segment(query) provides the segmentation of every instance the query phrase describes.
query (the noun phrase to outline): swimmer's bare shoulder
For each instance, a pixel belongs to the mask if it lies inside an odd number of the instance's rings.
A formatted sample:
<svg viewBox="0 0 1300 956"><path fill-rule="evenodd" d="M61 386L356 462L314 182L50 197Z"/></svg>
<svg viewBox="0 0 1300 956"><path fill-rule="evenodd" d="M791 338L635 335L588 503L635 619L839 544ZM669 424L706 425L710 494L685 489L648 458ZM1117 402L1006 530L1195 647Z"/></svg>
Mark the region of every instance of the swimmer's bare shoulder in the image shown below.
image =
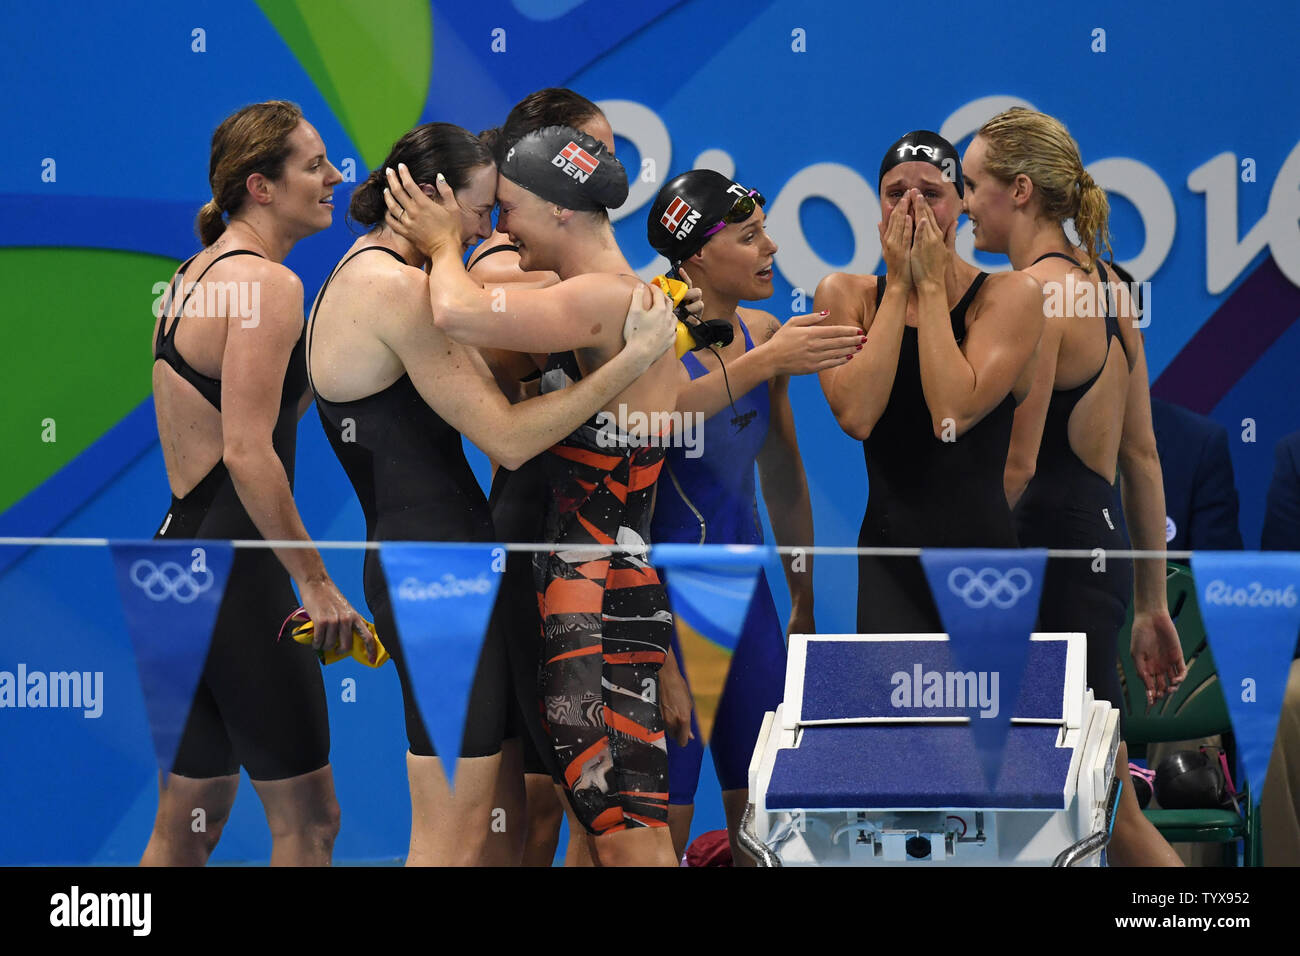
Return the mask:
<svg viewBox="0 0 1300 956"><path fill-rule="evenodd" d="M413 348L436 348L449 355L461 348L434 324L428 291L429 277L423 270L385 257L374 257L368 264L368 273L358 277L359 283L354 289L372 320L379 339L399 356Z"/></svg>
<svg viewBox="0 0 1300 956"><path fill-rule="evenodd" d="M877 276L836 272L828 275L820 281L815 292L813 310L817 312L828 311L835 325L855 325L867 332L875 315L875 304Z"/></svg>
<svg viewBox="0 0 1300 956"><path fill-rule="evenodd" d="M278 338L285 337L291 346L302 330L304 318L304 288L300 277L284 264L259 256L239 256L216 263L204 281L210 283L228 282L235 277L257 290L259 312L257 324L246 324L241 318L239 328L255 329L264 322L268 322ZM232 314L229 318L233 328L238 315Z"/></svg>
<svg viewBox="0 0 1300 956"><path fill-rule="evenodd" d="M737 312L749 333L755 347L771 339L781 329L781 323L774 314L764 310L748 307L738 307Z"/></svg>
<svg viewBox="0 0 1300 956"><path fill-rule="evenodd" d="M575 321L582 323L578 329L581 340L591 343L579 351L603 363L623 348L624 322L633 291L646 285L637 276L607 273L588 273L567 279L552 288L566 298Z"/></svg>

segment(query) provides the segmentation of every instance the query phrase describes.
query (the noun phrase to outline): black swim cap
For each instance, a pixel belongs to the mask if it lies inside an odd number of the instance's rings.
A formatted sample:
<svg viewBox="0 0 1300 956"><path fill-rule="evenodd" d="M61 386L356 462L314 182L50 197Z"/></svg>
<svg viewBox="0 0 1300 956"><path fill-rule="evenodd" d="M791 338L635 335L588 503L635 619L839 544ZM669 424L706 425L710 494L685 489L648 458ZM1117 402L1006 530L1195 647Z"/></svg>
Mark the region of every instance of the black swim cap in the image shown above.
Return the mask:
<svg viewBox="0 0 1300 956"><path fill-rule="evenodd" d="M960 157L951 143L936 133L926 130L917 130L907 134L892 145L886 152L880 166L878 180L878 193L884 176L890 169L902 163L917 161L929 163L942 171L945 179L953 183L960 198L964 196L964 182L961 172Z"/></svg>
<svg viewBox="0 0 1300 956"><path fill-rule="evenodd" d="M527 134L509 148L499 170L508 179L545 200L567 209L593 211L620 207L626 199L629 188L624 167L598 140L569 126L549 126Z"/></svg>
<svg viewBox="0 0 1300 956"><path fill-rule="evenodd" d="M649 212L647 222L647 238L650 245L673 264L674 268L700 250L710 237L705 234L723 221L737 201L752 192L715 170L699 169L681 174L669 182L660 190Z"/></svg>

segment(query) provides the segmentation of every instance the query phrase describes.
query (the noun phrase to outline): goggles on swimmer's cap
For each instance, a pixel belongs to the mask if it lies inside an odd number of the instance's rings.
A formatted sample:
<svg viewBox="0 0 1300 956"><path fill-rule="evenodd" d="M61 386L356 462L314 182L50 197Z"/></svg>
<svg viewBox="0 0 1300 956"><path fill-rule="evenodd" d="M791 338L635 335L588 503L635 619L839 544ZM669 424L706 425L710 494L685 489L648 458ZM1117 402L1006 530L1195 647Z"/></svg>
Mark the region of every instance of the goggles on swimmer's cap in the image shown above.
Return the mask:
<svg viewBox="0 0 1300 956"><path fill-rule="evenodd" d="M878 179L878 193L884 177L889 170L900 164L910 162L926 162L941 170L945 180L953 183L959 196L964 198L964 186L959 155L951 143L936 133L926 130L918 130L909 133L890 146L881 162Z"/></svg>
<svg viewBox="0 0 1300 956"><path fill-rule="evenodd" d="M617 208L626 200L629 188L626 173L621 163L595 138L568 126L549 126L529 133L511 146L499 168L500 173L514 183L545 200L567 209L590 211Z"/></svg>
<svg viewBox="0 0 1300 956"><path fill-rule="evenodd" d="M703 233L706 239L723 229L726 225L746 222L753 214L755 209L765 206L766 199L756 189L751 189L743 196L737 198L731 209L724 216L722 221L709 228Z"/></svg>
<svg viewBox="0 0 1300 956"><path fill-rule="evenodd" d="M699 169L679 175L662 188L651 207L647 221L647 238L650 245L676 267L700 250L709 239L727 225L743 222L749 219L757 208L765 205L765 198L755 190L748 189L713 170Z"/></svg>

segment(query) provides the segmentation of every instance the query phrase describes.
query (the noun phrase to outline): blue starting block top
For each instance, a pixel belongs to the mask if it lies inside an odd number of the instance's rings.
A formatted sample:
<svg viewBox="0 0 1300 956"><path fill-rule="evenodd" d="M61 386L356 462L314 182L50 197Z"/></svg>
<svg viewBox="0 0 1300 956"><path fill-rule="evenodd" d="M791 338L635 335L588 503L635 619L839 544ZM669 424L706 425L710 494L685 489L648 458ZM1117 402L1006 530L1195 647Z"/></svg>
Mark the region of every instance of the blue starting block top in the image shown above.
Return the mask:
<svg viewBox="0 0 1300 956"><path fill-rule="evenodd" d="M798 669L791 672L793 686L787 686L787 708L796 693L800 698L795 721L802 725L814 722L907 721L969 718L983 709L987 717L998 687L988 674L965 670L955 662L947 639L809 638L807 642L800 687ZM1068 643L1065 639L1031 640L1026 667L1012 715L1017 722L1058 723L1064 721Z"/></svg>
<svg viewBox="0 0 1300 956"><path fill-rule="evenodd" d="M967 724L859 724L804 727L798 747L778 750L765 798L767 810L942 809L975 808L979 809L1054 810L1065 809L1065 788L1072 757L1071 748L1056 748L1059 727L1047 725L1011 725L1003 770L993 790L988 789Z"/></svg>

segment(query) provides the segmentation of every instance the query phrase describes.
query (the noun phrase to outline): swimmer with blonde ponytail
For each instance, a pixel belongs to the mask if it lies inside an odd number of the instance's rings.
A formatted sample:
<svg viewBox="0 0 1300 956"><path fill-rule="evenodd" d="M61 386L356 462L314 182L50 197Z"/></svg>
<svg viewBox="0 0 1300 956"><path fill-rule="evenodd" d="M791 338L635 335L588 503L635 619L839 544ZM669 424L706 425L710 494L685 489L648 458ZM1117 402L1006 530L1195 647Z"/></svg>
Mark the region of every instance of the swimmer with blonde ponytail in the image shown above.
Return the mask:
<svg viewBox="0 0 1300 956"><path fill-rule="evenodd" d="M1111 517L1117 470L1122 484L1124 513L1135 549L1164 551L1165 510L1162 476L1152 427L1147 366L1133 298L1124 284L1111 279L1100 250L1110 251L1107 196L1083 166L1077 144L1060 120L1033 110L1015 107L990 119L977 133L963 159L966 212L973 224L976 249L1008 255L1013 267L1034 277L1044 288L1044 324L1033 387L1015 416L1004 484L1021 546L1112 551L1128 550L1130 542ZM1167 608L1164 559L1119 560L1111 554L1098 574L1086 560L1051 559L1044 580L1038 630L1080 632L1087 634L1087 676L1095 694L1122 711L1117 674L1117 639L1131 601L1134 607L1131 650L1150 702L1172 693L1186 674L1180 642ZM1121 742L1115 766L1124 786L1108 855L1115 865L1182 865L1172 849L1140 811L1129 774L1126 746ZM1064 228L1072 218L1080 244L1072 242Z"/></svg>

